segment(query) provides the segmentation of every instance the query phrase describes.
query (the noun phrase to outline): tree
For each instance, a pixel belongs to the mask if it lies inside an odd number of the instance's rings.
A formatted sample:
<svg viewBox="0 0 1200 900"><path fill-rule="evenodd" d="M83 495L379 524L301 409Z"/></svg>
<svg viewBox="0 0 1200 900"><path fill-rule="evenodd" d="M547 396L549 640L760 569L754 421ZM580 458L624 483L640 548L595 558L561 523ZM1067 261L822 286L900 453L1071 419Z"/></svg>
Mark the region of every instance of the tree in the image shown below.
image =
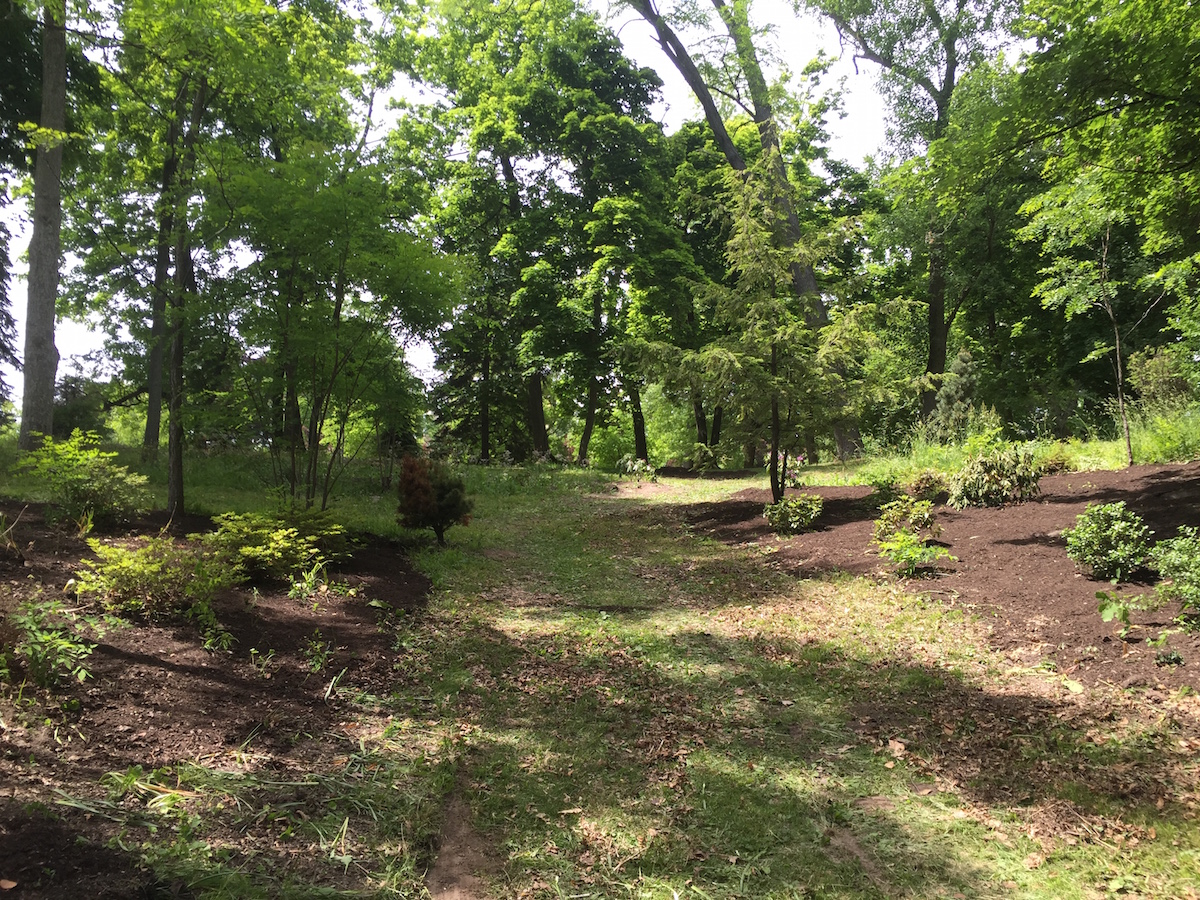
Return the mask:
<svg viewBox="0 0 1200 900"><path fill-rule="evenodd" d="M37 157L34 180L33 226L29 250L29 270L24 357L24 385L19 443L23 449L32 450L38 446L38 435L50 435L53 429L53 404L58 355L54 339L60 268L62 207L61 194L63 143L66 138L66 0L49 0L43 5L42 76L42 106L38 130L35 134Z"/></svg>
<svg viewBox="0 0 1200 900"><path fill-rule="evenodd" d="M1018 6L1011 0L891 0L879 4L854 0L805 0L796 4L827 16L836 26L843 40L853 44L856 54L882 67L881 83L891 103L894 141L901 150L926 150L945 137L949 128L956 89L965 71L987 57L1017 13ZM948 253L945 222L939 211L940 188L936 181L925 229L926 259L925 293L928 305L928 352L925 370L930 379L922 392L922 415L931 414L936 398L936 380L945 370L949 334L958 306L947 306Z"/></svg>

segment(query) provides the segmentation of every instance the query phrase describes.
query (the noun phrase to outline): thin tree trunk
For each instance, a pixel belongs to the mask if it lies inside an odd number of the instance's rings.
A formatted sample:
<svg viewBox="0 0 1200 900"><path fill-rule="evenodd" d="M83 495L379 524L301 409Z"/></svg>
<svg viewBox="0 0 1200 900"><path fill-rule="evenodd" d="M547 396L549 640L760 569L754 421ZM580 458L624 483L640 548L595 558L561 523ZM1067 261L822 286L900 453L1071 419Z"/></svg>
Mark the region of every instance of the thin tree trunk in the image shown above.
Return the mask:
<svg viewBox="0 0 1200 900"><path fill-rule="evenodd" d="M773 387L771 399L771 420L770 424L771 442L769 465L770 486L773 502L778 503L783 499L783 486L780 477L779 456L780 450L781 424L779 410L779 397L777 388ZM776 345L772 343L771 350L770 372L773 381L776 377L778 370L778 353Z"/></svg>
<svg viewBox="0 0 1200 900"><path fill-rule="evenodd" d="M949 326L946 321L946 274L944 241L941 234L931 230L929 237L929 256L927 289L928 305L928 327L929 347L925 374L932 377L921 394L921 411L923 419L928 419L936 407L937 382L944 373L946 364Z"/></svg>
<svg viewBox="0 0 1200 900"><path fill-rule="evenodd" d="M480 460L485 463L490 462L490 449L491 445L490 428L491 393L491 344L490 335L485 338L479 390L480 418Z"/></svg>
<svg viewBox="0 0 1200 900"><path fill-rule="evenodd" d="M178 167L177 147L187 109L187 96L188 77L184 75L177 95L174 116L168 127L159 201L155 267L151 300L151 330L147 359L147 415L143 439L143 459L150 461L157 459L160 441L163 386L164 352L167 335L166 311L170 289L170 264L176 205L176 186Z"/></svg>
<svg viewBox="0 0 1200 900"><path fill-rule="evenodd" d="M208 99L207 83L203 79L194 94L187 132L184 138L180 178L180 207L176 214L175 289L172 293L170 314L171 344L169 367L170 392L168 427L168 513L172 518L184 512L184 485L183 460L184 430L182 416L184 385L183 373L185 354L185 315L188 298L199 294L191 254L190 225L183 202L183 196L191 184L196 163L196 149L201 121Z"/></svg>
<svg viewBox="0 0 1200 900"><path fill-rule="evenodd" d="M29 267L23 371L24 379L19 444L24 449L34 449L39 443L37 435L51 435L53 430L53 406L58 357L55 341L56 305L60 275L61 245L61 182L66 96L66 0L53 0L43 6L43 57L41 127L55 133L39 141L35 163L33 228L29 249Z"/></svg>
<svg viewBox="0 0 1200 900"><path fill-rule="evenodd" d="M723 408L719 403L714 407L709 436L709 446L715 449L719 442L721 434L723 419Z"/></svg>
<svg viewBox="0 0 1200 900"><path fill-rule="evenodd" d="M709 436L707 417L704 409L703 402L698 396L693 396L692 402L696 432L696 443L708 446Z"/></svg>
<svg viewBox="0 0 1200 900"><path fill-rule="evenodd" d="M589 380L586 402L584 426L580 441L578 453L578 461L581 466L586 466L588 462L588 451L592 434L594 430L599 399L599 379L594 376Z"/></svg>

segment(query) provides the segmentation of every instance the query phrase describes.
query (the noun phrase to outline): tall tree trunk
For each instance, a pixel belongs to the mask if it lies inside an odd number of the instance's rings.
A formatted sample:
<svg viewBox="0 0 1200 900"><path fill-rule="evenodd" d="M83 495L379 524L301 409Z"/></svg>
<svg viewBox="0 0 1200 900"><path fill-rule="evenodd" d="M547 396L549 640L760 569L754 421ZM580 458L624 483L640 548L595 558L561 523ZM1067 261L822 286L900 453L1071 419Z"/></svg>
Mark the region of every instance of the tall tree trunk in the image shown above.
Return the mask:
<svg viewBox="0 0 1200 900"><path fill-rule="evenodd" d="M926 369L926 375L930 376L921 394L921 411L923 419L927 419L936 407L937 384L944 373L946 364L949 326L946 319L946 273L944 240L939 232L931 229L929 236L929 255L927 288L928 306L928 333L929 345Z"/></svg>
<svg viewBox="0 0 1200 900"><path fill-rule="evenodd" d="M184 431L182 412L184 390L185 318L188 299L197 295L198 291L193 265L190 227L183 198L191 184L196 164L196 148L202 116L208 100L207 84L203 79L194 94L187 132L184 138L181 176L180 205L176 213L175 286L171 300L170 319L171 347L169 365L170 394L168 417L168 513L172 518L184 512L184 486L183 463Z"/></svg>
<svg viewBox="0 0 1200 900"><path fill-rule="evenodd" d="M588 450L592 434L594 430L599 400L600 388L599 379L593 376L589 381L586 399L584 426L580 441L578 453L578 461L581 466L586 466L588 462Z"/></svg>
<svg viewBox="0 0 1200 900"><path fill-rule="evenodd" d="M51 435L53 427L53 405L58 356L54 341L61 252L61 181L66 98L66 0L52 0L44 5L41 127L54 133L39 140L35 164L33 229L29 249L29 267L23 371L24 379L19 444L23 449L33 449L39 444L36 435Z"/></svg>
<svg viewBox="0 0 1200 900"><path fill-rule="evenodd" d="M634 455L638 459L648 463L648 445L645 420L640 393L636 382L632 379L624 379L625 388L629 399L633 430L634 444Z"/></svg>
<svg viewBox="0 0 1200 900"><path fill-rule="evenodd" d="M548 454L550 449L545 417L543 398L543 375L539 372L534 372L526 377L526 397L525 410L526 424L534 452L543 455Z"/></svg>
<svg viewBox="0 0 1200 900"><path fill-rule="evenodd" d="M491 354L490 337L485 339L481 371L481 379L479 389L480 419L480 460L485 463L490 462L490 448L491 444L490 431L491 385Z"/></svg>
<svg viewBox="0 0 1200 900"><path fill-rule="evenodd" d="M773 387L771 399L771 418L770 427L771 441L769 465L770 486L773 502L778 503L783 499L784 494L782 481L780 477L780 450L781 426L778 389ZM770 372L773 381L778 376L778 353L776 345L772 343L771 350Z"/></svg>
<svg viewBox="0 0 1200 900"><path fill-rule="evenodd" d="M147 357L147 415L143 439L142 459L153 460L157 458L160 441L164 350L167 334L166 312L170 287L170 264L176 205L178 201L176 194L178 164L177 147L187 109L187 90L189 79L184 75L177 94L173 118L168 127L158 210L158 228L154 277L151 301L151 331Z"/></svg>
<svg viewBox="0 0 1200 900"><path fill-rule="evenodd" d="M709 435L707 417L702 400L698 395L694 395L692 400L694 419L696 430L696 443L708 446L709 440Z"/></svg>

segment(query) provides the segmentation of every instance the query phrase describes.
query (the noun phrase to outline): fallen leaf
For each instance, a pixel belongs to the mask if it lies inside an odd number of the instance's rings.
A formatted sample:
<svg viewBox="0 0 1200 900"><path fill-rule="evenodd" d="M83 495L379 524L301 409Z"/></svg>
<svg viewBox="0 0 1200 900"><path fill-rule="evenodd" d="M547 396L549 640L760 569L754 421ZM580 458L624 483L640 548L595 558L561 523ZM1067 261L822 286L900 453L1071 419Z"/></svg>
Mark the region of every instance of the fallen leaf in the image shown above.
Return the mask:
<svg viewBox="0 0 1200 900"><path fill-rule="evenodd" d="M893 760L889 760L884 764L884 768L891 769L895 767L895 763Z"/></svg>
<svg viewBox="0 0 1200 900"><path fill-rule="evenodd" d="M1039 868L1044 863L1045 859L1043 855L1039 853L1035 853L1025 857L1024 864L1027 869L1032 870Z"/></svg>
<svg viewBox="0 0 1200 900"><path fill-rule="evenodd" d="M1084 688L1080 682L1069 679L1063 679L1064 686L1072 693L1078 694L1083 692Z"/></svg>
<svg viewBox="0 0 1200 900"><path fill-rule="evenodd" d="M928 796L934 794L936 791L936 785L932 783L925 783L915 782L910 785L912 791L919 796Z"/></svg>
<svg viewBox="0 0 1200 900"><path fill-rule="evenodd" d="M0 879L0 890L7 891L11 890L17 887L17 882L6 879Z"/></svg>
<svg viewBox="0 0 1200 900"><path fill-rule="evenodd" d="M580 814L583 812L582 808L574 807L575 808L566 809L561 811L559 815L575 815Z"/></svg>
<svg viewBox="0 0 1200 900"><path fill-rule="evenodd" d="M893 739L888 740L888 747L894 756L898 758L904 755L906 751L906 745L904 742Z"/></svg>

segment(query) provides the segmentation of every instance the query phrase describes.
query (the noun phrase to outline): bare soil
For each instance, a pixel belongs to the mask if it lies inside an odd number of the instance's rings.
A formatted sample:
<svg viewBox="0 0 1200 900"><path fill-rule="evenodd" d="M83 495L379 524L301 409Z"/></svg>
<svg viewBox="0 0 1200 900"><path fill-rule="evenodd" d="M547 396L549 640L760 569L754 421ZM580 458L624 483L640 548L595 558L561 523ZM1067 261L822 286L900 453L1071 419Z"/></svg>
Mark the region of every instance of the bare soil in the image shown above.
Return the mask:
<svg viewBox="0 0 1200 900"><path fill-rule="evenodd" d="M141 866L136 849L122 850L112 821L56 802L64 796L97 795L104 774L197 761L217 767L249 746L267 749L282 772L303 772L312 760L331 753L330 741L349 713L328 684L339 670L361 690L385 695L393 677L394 651L379 616L419 612L429 587L397 546L377 541L361 547L334 575L357 589L354 596L325 594L314 603L297 602L281 588L226 592L218 601L216 615L237 639L231 655L203 652L193 626L140 625L107 631L89 661L93 679L49 695L6 688L0 694L0 898L133 898L190 896L181 885L159 882ZM1184 664L1167 666L1149 641L1171 625L1179 610L1171 607L1134 615L1134 627L1124 640L1097 613L1096 591L1111 587L1078 571L1066 556L1062 533L1090 503L1124 499L1161 538L1200 520L1200 463L1046 476L1038 501L1001 509L936 509L944 543L956 558L908 587L978 614L989 623L992 644L1022 666L1051 665L1074 681L1135 689L1151 700L1181 687L1200 688L1200 633L1180 631L1168 637ZM779 542L770 562L800 577L824 577L840 572L890 578L871 542L875 506L866 487L807 488L827 501L815 531L784 540L772 535L761 515L767 491L745 491L724 502L692 506L685 515L696 530L731 543ZM35 595L71 598L63 589L89 551L84 540L48 525L40 508L0 503L9 522L21 515L16 531L20 552L0 551L0 615ZM435 898L471 898L483 895L477 873L489 866L481 839L468 828L465 803L450 801L438 857L431 846L428 887ZM333 652L333 662L319 674L311 671L311 645L317 631ZM652 496L667 486L626 482L620 492ZM1150 581L1119 586L1126 597L1151 591ZM134 530L152 535L165 523L150 518ZM197 519L183 529L200 532L209 524ZM287 862L302 874L305 861L298 855Z"/></svg>
<svg viewBox="0 0 1200 900"><path fill-rule="evenodd" d="M935 507L934 516L943 529L938 539L955 556L907 586L976 613L990 623L992 646L1029 665L1052 664L1060 672L1084 684L1110 683L1122 688L1173 690L1185 686L1200 688L1200 629L1174 631L1163 648L1147 644L1168 629L1174 629L1180 609L1174 604L1132 614L1133 629L1122 640L1119 623L1103 623L1098 612L1097 591L1113 591L1125 599L1153 593L1153 575L1145 571L1140 581L1114 586L1079 570L1067 556L1064 532L1090 504L1121 501L1144 518L1157 539L1173 538L1179 525L1200 525L1200 461L1183 465L1136 466L1126 470L1060 474L1042 477L1038 500L995 509ZM803 487L826 501L814 531L785 539L775 537L761 514L770 497L768 490L747 490L722 503L697 505L688 515L695 528L722 541L733 543L780 541L773 563L800 577L820 577L840 573L887 577L889 563L875 552L872 540L877 509L869 487ZM1164 665L1163 649L1178 651L1183 665Z"/></svg>

